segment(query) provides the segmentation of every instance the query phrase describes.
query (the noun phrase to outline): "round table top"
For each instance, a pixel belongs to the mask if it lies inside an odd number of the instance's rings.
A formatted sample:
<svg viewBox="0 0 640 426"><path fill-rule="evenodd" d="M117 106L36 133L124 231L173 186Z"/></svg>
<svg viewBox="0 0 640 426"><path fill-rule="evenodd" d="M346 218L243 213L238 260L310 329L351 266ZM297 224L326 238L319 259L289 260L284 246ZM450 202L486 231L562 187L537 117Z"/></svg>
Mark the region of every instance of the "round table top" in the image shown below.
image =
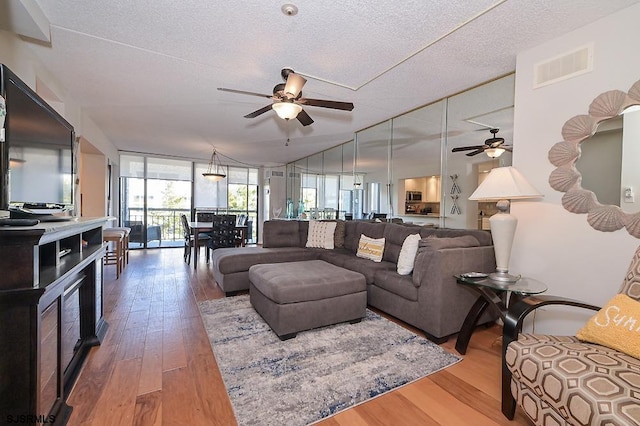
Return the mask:
<svg viewBox="0 0 640 426"><path fill-rule="evenodd" d="M547 286L542 282L532 278L526 277L522 277L518 280L514 282L508 282L494 281L487 277L476 277L465 274L455 275L458 282L462 284L487 287L499 291L509 291L523 295L530 295L543 293L547 290Z"/></svg>

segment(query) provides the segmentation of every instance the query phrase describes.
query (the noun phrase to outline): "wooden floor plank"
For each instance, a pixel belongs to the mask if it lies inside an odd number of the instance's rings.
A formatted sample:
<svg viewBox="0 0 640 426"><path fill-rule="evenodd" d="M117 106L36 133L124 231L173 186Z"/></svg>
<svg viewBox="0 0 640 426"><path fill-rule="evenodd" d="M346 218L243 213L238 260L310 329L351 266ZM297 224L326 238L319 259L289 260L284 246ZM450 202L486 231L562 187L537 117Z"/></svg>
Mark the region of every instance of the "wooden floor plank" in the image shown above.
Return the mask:
<svg viewBox="0 0 640 426"><path fill-rule="evenodd" d="M162 331L153 331L147 333L142 360L142 366L140 378L138 386L137 395L143 395L155 391L162 391L163 353L163 335Z"/></svg>
<svg viewBox="0 0 640 426"><path fill-rule="evenodd" d="M116 361L113 371L105 388L96 405L96 411L91 422L97 426L109 426L116 425L127 426L133 424L136 402L136 395L137 387L129 385L138 382L141 366L141 358L135 358Z"/></svg>
<svg viewBox="0 0 640 426"><path fill-rule="evenodd" d="M102 345L92 350L68 401L74 408L68 424L73 426L82 425L236 425L233 410L197 308L198 301L224 297L203 257L196 270L182 261L182 248L131 251L131 261L117 281L113 268L105 268L104 309L109 328ZM513 422L507 421L500 412L500 326L490 328L479 327L473 334L467 353L458 364L338 414L319 423L324 426L406 425L457 424L462 417L469 424L529 425L519 409ZM455 354L455 339L450 339L443 347ZM417 333L421 332L396 320L400 324Z"/></svg>
<svg viewBox="0 0 640 426"><path fill-rule="evenodd" d="M162 426L162 393L161 389L156 391L139 395L136 399L135 410L133 424L135 426Z"/></svg>

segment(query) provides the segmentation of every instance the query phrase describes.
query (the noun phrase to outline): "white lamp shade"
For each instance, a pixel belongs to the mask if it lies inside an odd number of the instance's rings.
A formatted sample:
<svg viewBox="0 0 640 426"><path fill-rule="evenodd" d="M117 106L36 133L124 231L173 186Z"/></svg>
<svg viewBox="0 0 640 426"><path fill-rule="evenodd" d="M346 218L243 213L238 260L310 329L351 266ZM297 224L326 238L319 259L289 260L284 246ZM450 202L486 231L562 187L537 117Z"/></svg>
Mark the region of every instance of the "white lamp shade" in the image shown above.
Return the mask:
<svg viewBox="0 0 640 426"><path fill-rule="evenodd" d="M292 119L296 118L298 114L302 111L302 107L300 105L290 102L277 102L272 105L272 107L280 118L285 119Z"/></svg>
<svg viewBox="0 0 640 426"><path fill-rule="evenodd" d="M509 266L510 256L517 224L517 218L507 212L509 208L509 199L541 198L542 194L535 189L515 168L507 167L494 168L469 198L469 200L476 200L499 201L497 205L499 212L489 218L494 246L497 272L490 275L491 279L506 283L518 281L519 277L509 274Z"/></svg>
<svg viewBox="0 0 640 426"><path fill-rule="evenodd" d="M537 198L541 198L542 194L526 180L522 174L518 170L511 166L507 167L493 168L487 177L478 187L469 198L469 200L492 200Z"/></svg>

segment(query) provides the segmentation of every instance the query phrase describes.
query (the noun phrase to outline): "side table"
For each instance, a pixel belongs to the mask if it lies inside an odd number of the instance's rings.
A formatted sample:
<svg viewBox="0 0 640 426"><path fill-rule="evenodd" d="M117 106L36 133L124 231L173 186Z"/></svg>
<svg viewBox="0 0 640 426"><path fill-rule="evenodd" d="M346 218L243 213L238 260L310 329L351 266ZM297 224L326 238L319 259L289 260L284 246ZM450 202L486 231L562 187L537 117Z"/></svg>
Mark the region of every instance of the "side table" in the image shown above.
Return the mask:
<svg viewBox="0 0 640 426"><path fill-rule="evenodd" d="M523 277L513 283L507 283L492 280L486 277L477 278L462 274L455 276L458 284L463 285L478 293L479 297L471 308L465 319L461 329L458 335L455 348L461 354L465 354L468 346L469 341L479 319L487 307L491 306L497 310L502 320L504 321L509 305L518 301L527 296L537 294L543 293L547 290L547 286L543 283L535 279ZM505 302L503 297L506 292L511 292L509 303Z"/></svg>

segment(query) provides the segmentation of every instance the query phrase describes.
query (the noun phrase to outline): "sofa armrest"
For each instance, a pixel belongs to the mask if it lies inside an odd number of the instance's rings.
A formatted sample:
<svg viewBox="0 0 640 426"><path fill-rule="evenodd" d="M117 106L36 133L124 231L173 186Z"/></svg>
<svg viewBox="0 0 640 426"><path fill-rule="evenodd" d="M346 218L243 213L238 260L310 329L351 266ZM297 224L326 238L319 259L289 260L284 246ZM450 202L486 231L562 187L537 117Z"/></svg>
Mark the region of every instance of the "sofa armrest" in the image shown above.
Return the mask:
<svg viewBox="0 0 640 426"><path fill-rule="evenodd" d="M434 272L434 259L443 260L446 264L443 275L450 275L450 279L455 275L467 272L494 272L496 267L494 246L482 246L442 249L438 250L430 247L420 247L416 255L414 263L413 282L416 287L419 287L427 282L430 277Z"/></svg>
<svg viewBox="0 0 640 426"><path fill-rule="evenodd" d="M493 246L478 246L476 247L456 248L436 250L429 248L419 251L414 266L413 278L414 284L418 289L419 314L422 323L429 324L431 334L437 337L448 336L459 331L469 310L479 296L467 288L457 284L455 276L468 271L489 272L495 271L495 258ZM493 314L486 313L485 319Z"/></svg>

